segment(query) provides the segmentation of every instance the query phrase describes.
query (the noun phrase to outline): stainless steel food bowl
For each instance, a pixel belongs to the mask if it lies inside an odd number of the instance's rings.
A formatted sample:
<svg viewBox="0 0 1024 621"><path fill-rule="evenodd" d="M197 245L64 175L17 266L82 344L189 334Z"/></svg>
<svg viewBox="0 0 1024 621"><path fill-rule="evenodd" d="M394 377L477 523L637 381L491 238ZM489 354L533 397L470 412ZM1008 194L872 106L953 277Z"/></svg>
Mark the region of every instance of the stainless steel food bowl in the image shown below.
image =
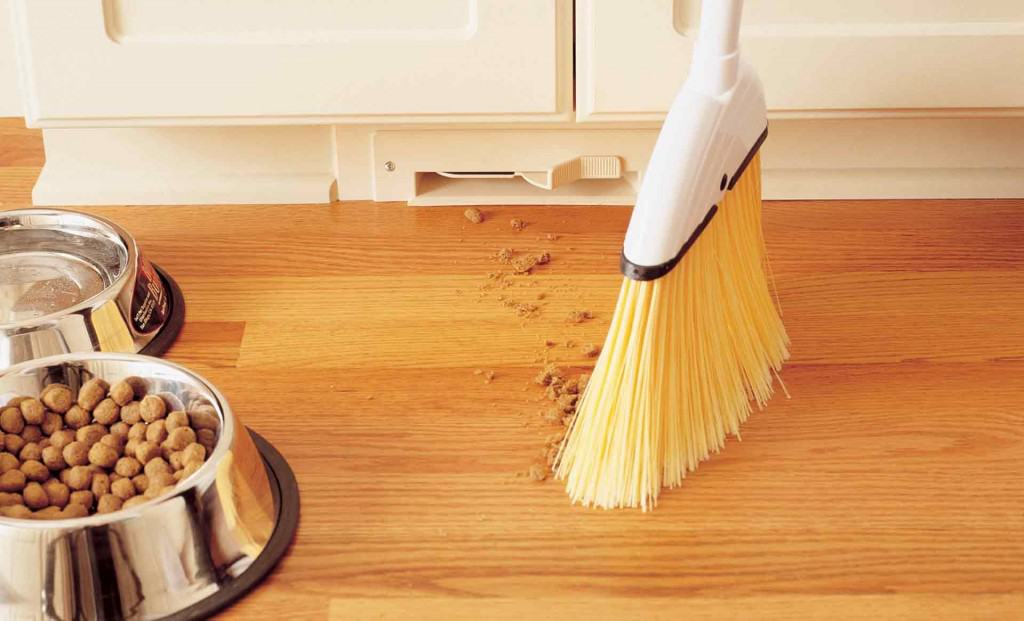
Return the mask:
<svg viewBox="0 0 1024 621"><path fill-rule="evenodd" d="M74 212L49 209L26 209L0 212L0 369L33 359L65 353L100 351L159 354L168 347L180 329L184 315L184 302L175 283L146 260L131 235L115 224L102 218Z"/></svg>
<svg viewBox="0 0 1024 621"><path fill-rule="evenodd" d="M159 394L176 410L211 404L220 415L221 423L217 445L202 468L169 493L133 508L79 519L46 521L0 518L0 619L203 619L240 596L266 575L288 548L298 519L298 491L291 471L275 449L237 422L223 396L207 381L184 368L155 358L129 354L92 353L63 355L25 363L0 373L0 404L16 396L37 395L49 383L64 383L76 391L88 378L99 377L112 383L132 376L146 379L149 394Z"/></svg>

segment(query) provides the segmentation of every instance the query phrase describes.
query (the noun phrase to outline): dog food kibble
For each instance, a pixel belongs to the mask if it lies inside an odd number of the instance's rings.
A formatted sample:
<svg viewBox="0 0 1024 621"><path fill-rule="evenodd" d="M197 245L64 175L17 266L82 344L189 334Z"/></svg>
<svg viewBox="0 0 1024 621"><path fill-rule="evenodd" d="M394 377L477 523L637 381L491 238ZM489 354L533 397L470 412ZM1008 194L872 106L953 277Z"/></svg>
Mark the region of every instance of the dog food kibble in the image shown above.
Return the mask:
<svg viewBox="0 0 1024 621"><path fill-rule="evenodd" d="M25 443L21 436L16 434L7 434L4 438L6 451L12 454L18 454Z"/></svg>
<svg viewBox="0 0 1024 621"><path fill-rule="evenodd" d="M165 420L165 427L168 433L172 432L176 429L183 427L187 427L191 424L188 415L182 411L174 411L169 414Z"/></svg>
<svg viewBox="0 0 1024 621"><path fill-rule="evenodd" d="M147 423L151 423L163 418L166 413L166 404L162 398L154 395L149 395L142 399L140 406L142 420Z"/></svg>
<svg viewBox="0 0 1024 621"><path fill-rule="evenodd" d="M51 412L45 412L43 420L40 426L41 432L46 436L50 436L63 428L64 424L63 418L58 414Z"/></svg>
<svg viewBox="0 0 1024 621"><path fill-rule="evenodd" d="M89 380L83 384L79 391L77 403L81 408L87 411L93 411L106 397L109 391L109 386L104 380L97 378Z"/></svg>
<svg viewBox="0 0 1024 621"><path fill-rule="evenodd" d="M167 438L168 433L166 427L166 420L156 420L148 425L145 435L146 442L159 445Z"/></svg>
<svg viewBox="0 0 1024 621"><path fill-rule="evenodd" d="M172 491L173 487L199 470L216 445L221 421L214 406L202 405L172 411L161 396L147 394L146 381L132 377L110 385L97 377L85 382L77 392L63 384L49 384L38 397L15 397L0 409L0 516L21 519L72 519L134 507Z"/></svg>
<svg viewBox="0 0 1024 621"><path fill-rule="evenodd" d="M40 483L46 482L50 477L49 468L39 461L33 460L29 460L22 463L20 469L25 475L28 480Z"/></svg>
<svg viewBox="0 0 1024 621"><path fill-rule="evenodd" d="M102 443L98 442L91 447L88 454L88 458L90 463L106 469L112 469L115 465L119 456L116 450Z"/></svg>
<svg viewBox="0 0 1024 621"><path fill-rule="evenodd" d="M12 469L0 475L0 492L6 492L10 493L17 492L21 492L24 488L28 479L21 470Z"/></svg>
<svg viewBox="0 0 1024 621"><path fill-rule="evenodd" d="M144 465L156 458L160 457L161 453L159 446L153 443L146 441L142 441L136 447L134 453L135 458Z"/></svg>
<svg viewBox="0 0 1024 621"><path fill-rule="evenodd" d="M42 448L36 442L27 442L23 447L19 453L19 458L22 462L32 460L40 460L42 455Z"/></svg>
<svg viewBox="0 0 1024 621"><path fill-rule="evenodd" d="M66 485L53 478L46 482L42 486L47 495L49 501L49 505L61 508L65 507L68 503L70 499L70 488Z"/></svg>
<svg viewBox="0 0 1024 621"><path fill-rule="evenodd" d="M19 408L26 423L34 425L39 425L43 423L45 417L46 411L42 403L36 399L25 399L19 403Z"/></svg>
<svg viewBox="0 0 1024 621"><path fill-rule="evenodd" d="M92 411L93 418L96 423L109 426L116 422L120 419L120 407L112 399L108 398L102 400Z"/></svg>
<svg viewBox="0 0 1024 621"><path fill-rule="evenodd" d="M61 384L50 384L44 389L40 399L45 406L52 411L61 414L67 413L74 403L71 390L68 386Z"/></svg>
<svg viewBox="0 0 1024 621"><path fill-rule="evenodd" d="M22 413L18 407L9 407L4 409L0 414L0 429L9 434L19 434L24 430L25 422Z"/></svg>
<svg viewBox="0 0 1024 621"><path fill-rule="evenodd" d="M19 467L20 463L16 456L10 453L2 452L0 455L0 475L10 470L16 469Z"/></svg>
<svg viewBox="0 0 1024 621"><path fill-rule="evenodd" d="M64 416L64 423L69 427L73 429L78 429L88 424L92 418L90 413L80 406L76 405L71 407Z"/></svg>
<svg viewBox="0 0 1024 621"><path fill-rule="evenodd" d="M112 513L121 509L123 505L123 499L112 493L101 497L97 503L97 513L102 514Z"/></svg>
<svg viewBox="0 0 1024 621"><path fill-rule="evenodd" d="M123 422L132 425L141 422L141 404L137 401L131 401L121 407L119 414Z"/></svg>
<svg viewBox="0 0 1024 621"><path fill-rule="evenodd" d="M471 222L475 224L478 224L484 221L484 216L480 210L476 208L469 208L464 211L464 217Z"/></svg>

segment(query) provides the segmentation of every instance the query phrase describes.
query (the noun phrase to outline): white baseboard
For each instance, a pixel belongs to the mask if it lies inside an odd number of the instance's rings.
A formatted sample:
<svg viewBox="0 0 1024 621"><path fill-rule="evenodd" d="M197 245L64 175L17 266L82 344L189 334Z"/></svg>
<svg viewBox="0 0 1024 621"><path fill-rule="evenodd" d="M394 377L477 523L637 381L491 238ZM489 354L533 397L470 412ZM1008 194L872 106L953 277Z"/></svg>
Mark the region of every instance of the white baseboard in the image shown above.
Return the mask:
<svg viewBox="0 0 1024 621"><path fill-rule="evenodd" d="M47 163L33 193L37 205L255 203L323 203L339 198L349 200L407 201L418 205L457 204L631 204L658 129L651 125L559 125L405 126L329 126L76 129L44 129ZM780 120L771 123L763 157L765 198L771 199L992 198L1024 198L1024 118L987 118ZM537 188L520 179L451 179L435 175L439 172L537 172L583 154L620 157L624 174L622 180L581 181L549 191Z"/></svg>

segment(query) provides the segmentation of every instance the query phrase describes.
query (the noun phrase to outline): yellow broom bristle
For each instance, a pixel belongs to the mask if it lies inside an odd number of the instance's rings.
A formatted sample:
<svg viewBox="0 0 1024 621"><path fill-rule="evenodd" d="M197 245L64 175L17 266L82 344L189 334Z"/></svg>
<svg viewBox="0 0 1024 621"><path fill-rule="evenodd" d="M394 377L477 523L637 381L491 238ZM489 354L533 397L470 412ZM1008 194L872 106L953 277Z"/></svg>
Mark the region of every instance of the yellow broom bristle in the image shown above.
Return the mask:
<svg viewBox="0 0 1024 621"><path fill-rule="evenodd" d="M752 411L752 401L762 408L772 395L774 379L788 355L788 338L771 294L761 220L760 160L758 154L720 205L716 215L677 266L666 276L649 282L624 279L607 338L559 454L555 475L565 481L572 500L588 506L652 508L663 486L679 486L685 474L722 447L728 434L739 435L739 427Z"/></svg>

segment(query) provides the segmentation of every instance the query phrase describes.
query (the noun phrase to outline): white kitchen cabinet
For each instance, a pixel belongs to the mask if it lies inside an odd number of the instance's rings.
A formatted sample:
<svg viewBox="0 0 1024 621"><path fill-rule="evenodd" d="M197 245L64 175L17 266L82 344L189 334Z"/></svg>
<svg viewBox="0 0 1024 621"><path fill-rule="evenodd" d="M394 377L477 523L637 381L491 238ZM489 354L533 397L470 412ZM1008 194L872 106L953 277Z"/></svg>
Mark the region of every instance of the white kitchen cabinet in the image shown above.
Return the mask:
<svg viewBox="0 0 1024 621"><path fill-rule="evenodd" d="M91 126L393 122L456 120L548 120L572 117L572 0L301 0L11 0L27 89L26 98L28 123L44 127Z"/></svg>
<svg viewBox="0 0 1024 621"><path fill-rule="evenodd" d="M859 2L810 0L750 0L745 4L742 37L743 55L756 66L765 84L767 103L774 117L801 118L829 116L927 115L934 110L947 117L955 110L998 111L1024 108L1024 3L1019 0L872 0ZM700 0L577 0L577 116L580 121L621 121L660 120L685 75L696 36Z"/></svg>

